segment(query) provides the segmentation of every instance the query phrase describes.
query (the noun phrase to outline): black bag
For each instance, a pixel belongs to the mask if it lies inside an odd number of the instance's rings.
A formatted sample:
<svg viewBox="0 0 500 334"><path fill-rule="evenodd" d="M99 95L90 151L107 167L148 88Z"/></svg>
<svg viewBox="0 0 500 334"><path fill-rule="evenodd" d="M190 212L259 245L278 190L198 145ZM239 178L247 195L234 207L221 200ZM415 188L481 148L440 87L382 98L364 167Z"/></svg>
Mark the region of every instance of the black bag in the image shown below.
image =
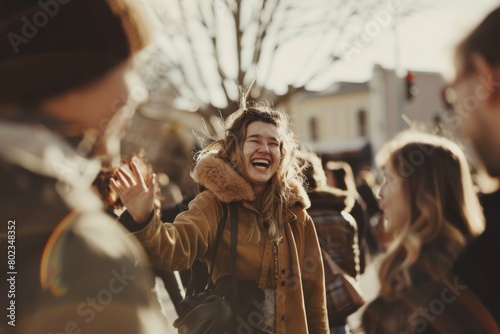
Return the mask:
<svg viewBox="0 0 500 334"><path fill-rule="evenodd" d="M253 330L253 333L261 333L258 329L259 322L263 317L262 309L264 298L264 292L258 287L257 282L237 280L235 275L236 267L238 228L238 218L236 204L231 202L231 259L232 275L221 277L214 286L212 279L214 266L227 217L227 207L223 204L223 217L217 228L215 246L205 291L196 295L194 294L193 287L196 278L193 270L192 277L185 299L179 303L179 318L175 320L174 325L180 334L215 334L236 333L242 327Z"/></svg>
<svg viewBox="0 0 500 334"><path fill-rule="evenodd" d="M182 334L207 333L234 333L233 311L229 302L226 298L215 293L209 290L196 296L188 296L179 304L179 311L180 317L174 322L174 326L178 328L178 333Z"/></svg>

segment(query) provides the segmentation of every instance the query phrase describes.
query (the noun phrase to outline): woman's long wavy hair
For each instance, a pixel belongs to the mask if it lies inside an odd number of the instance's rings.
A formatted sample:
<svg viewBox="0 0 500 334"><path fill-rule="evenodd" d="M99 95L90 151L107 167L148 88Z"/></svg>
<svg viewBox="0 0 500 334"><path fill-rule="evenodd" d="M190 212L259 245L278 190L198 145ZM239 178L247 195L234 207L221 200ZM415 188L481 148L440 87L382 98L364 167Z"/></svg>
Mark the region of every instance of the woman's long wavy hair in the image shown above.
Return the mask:
<svg viewBox="0 0 500 334"><path fill-rule="evenodd" d="M484 230L484 216L473 186L468 164L463 152L456 144L445 138L413 131L409 131L402 134L385 146L377 157L381 166L391 166L398 176L402 186L409 212L408 221L402 222L402 229L389 248L387 255L382 262L379 272L382 295L393 296L399 292L411 287L412 283L409 269L417 261L423 248L428 248L437 256L443 256L444 261L451 266L455 258L463 249L470 238L477 236ZM433 273L439 275L438 270Z"/></svg>
<svg viewBox="0 0 500 334"><path fill-rule="evenodd" d="M216 151L218 156L226 161L241 175L247 180L249 180L243 153L243 149L249 124L259 121L277 126L280 145L280 158L277 170L268 183L268 186L263 195L262 208L262 213L264 220L264 224L271 239L275 240L279 239L279 225L283 224L290 200L294 197L296 187L301 185L303 180L301 171L296 158L296 153L298 148L295 136L289 128L288 117L283 111L271 107L267 104L253 105L247 103L245 93L240 101L240 108L232 114L223 122L224 132L221 137L203 149L198 154L198 160L205 154ZM259 241L261 236L258 224L253 222L251 232L248 236L247 241L254 240Z"/></svg>

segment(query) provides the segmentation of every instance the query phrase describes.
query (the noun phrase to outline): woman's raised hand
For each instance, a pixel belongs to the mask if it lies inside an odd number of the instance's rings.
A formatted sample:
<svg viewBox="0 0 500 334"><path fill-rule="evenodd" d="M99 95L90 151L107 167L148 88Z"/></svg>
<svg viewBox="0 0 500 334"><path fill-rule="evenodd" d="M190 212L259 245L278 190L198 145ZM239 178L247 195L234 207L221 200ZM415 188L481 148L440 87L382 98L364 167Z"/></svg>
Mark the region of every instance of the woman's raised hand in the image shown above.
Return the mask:
<svg viewBox="0 0 500 334"><path fill-rule="evenodd" d="M115 177L111 179L111 186L118 195L124 205L134 220L139 223L144 221L149 216L153 209L155 196L155 174L146 182L141 172L140 171L136 161L132 161L131 166L132 175L123 165L115 173Z"/></svg>

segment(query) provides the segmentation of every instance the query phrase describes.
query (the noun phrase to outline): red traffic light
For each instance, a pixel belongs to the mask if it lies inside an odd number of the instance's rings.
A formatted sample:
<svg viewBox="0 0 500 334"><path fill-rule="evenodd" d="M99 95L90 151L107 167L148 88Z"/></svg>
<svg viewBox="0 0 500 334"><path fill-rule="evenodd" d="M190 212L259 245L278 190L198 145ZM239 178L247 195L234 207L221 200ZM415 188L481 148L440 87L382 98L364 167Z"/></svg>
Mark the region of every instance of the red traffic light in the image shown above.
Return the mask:
<svg viewBox="0 0 500 334"><path fill-rule="evenodd" d="M406 100L409 101L413 99L417 94L418 96L418 89L414 81L415 77L413 73L409 71L408 71L406 75L405 82L406 80Z"/></svg>
<svg viewBox="0 0 500 334"><path fill-rule="evenodd" d="M408 71L406 77L407 82L413 83L414 79L414 75L413 73Z"/></svg>

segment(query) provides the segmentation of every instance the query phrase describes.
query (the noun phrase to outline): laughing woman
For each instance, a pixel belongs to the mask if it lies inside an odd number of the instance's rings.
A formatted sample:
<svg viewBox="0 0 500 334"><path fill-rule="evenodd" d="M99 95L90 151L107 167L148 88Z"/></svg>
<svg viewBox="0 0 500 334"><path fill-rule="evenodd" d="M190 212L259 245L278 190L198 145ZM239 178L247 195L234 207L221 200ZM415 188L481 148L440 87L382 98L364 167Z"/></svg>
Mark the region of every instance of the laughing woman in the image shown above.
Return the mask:
<svg viewBox="0 0 500 334"><path fill-rule="evenodd" d="M458 146L445 138L413 132L405 132L387 145L380 155L386 181L380 189L381 204L386 220L386 232L393 234L394 238L380 267L379 278L381 287L379 295L366 309L363 316L363 325L366 334L413 333L442 334L499 333L490 316L470 291L451 272L452 264L470 240L480 234L484 228L484 217L473 187L466 158Z"/></svg>
<svg viewBox="0 0 500 334"><path fill-rule="evenodd" d="M223 215L223 208L230 203L236 203L239 229L238 238L236 275L238 279L255 282L263 296L263 309L258 321L249 318L237 323L243 332L264 333L328 333L322 260L319 251L319 246L314 226L306 211L309 204L307 195L302 187L301 174L295 157L296 143L290 130L284 113L266 106L250 107L245 103L227 120L224 136L200 152L192 176L197 183L205 189L190 203L189 210L179 214L173 224L164 224L153 214L154 180L143 180L132 163L132 174L124 169L119 170L112 184L125 205L132 220L124 223L144 246L154 266L170 270L181 270L191 267L195 259L200 259L210 267L217 227ZM231 275L231 237L230 224L226 224L214 269L213 281Z"/></svg>

